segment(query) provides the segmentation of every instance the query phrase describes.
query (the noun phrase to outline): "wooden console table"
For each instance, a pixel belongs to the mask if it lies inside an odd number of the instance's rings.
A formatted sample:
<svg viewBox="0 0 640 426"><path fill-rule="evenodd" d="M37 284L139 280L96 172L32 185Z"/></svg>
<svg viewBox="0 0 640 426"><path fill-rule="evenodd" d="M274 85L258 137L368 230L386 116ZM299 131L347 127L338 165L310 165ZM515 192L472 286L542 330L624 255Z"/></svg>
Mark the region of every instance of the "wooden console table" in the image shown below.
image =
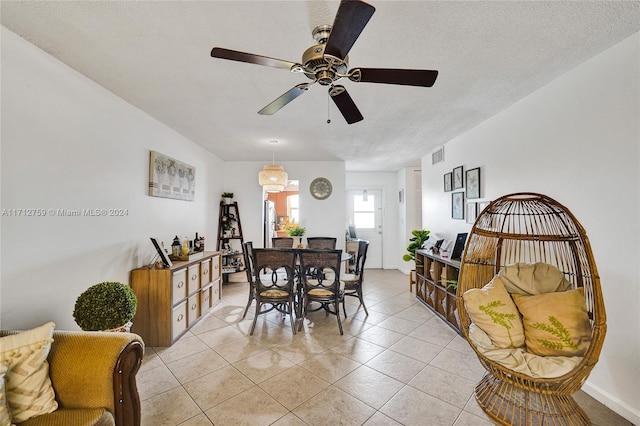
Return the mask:
<svg viewBox="0 0 640 426"><path fill-rule="evenodd" d="M142 337L146 345L163 347L170 346L195 324L221 300L221 253L207 252L200 258L189 261L176 261L171 268L142 267L131 271L130 284L138 300L137 312L133 320L132 332L136 333Z"/></svg>

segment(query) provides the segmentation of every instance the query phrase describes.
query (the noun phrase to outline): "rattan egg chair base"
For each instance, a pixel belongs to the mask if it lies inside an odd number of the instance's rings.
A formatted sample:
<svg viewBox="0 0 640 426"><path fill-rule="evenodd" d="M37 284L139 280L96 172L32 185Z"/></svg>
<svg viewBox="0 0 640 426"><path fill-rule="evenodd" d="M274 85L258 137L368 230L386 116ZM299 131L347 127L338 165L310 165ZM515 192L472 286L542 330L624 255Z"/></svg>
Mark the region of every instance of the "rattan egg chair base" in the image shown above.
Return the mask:
<svg viewBox="0 0 640 426"><path fill-rule="evenodd" d="M586 413L580 408L571 395L566 395L532 392L503 381L487 373L475 388L476 400L485 413L493 420L502 425L540 425L567 426L590 425L591 423Z"/></svg>

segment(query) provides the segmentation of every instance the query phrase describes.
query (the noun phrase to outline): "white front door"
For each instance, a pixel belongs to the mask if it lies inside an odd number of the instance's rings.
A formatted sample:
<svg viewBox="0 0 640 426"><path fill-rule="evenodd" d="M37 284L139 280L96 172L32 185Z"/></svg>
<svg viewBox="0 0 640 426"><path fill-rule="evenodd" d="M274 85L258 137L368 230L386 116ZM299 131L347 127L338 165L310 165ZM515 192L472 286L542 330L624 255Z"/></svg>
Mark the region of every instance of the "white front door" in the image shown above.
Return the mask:
<svg viewBox="0 0 640 426"><path fill-rule="evenodd" d="M367 253L366 268L382 268L382 191L379 189L363 189L359 190L347 190L347 217L349 224L354 224L357 238L370 241Z"/></svg>

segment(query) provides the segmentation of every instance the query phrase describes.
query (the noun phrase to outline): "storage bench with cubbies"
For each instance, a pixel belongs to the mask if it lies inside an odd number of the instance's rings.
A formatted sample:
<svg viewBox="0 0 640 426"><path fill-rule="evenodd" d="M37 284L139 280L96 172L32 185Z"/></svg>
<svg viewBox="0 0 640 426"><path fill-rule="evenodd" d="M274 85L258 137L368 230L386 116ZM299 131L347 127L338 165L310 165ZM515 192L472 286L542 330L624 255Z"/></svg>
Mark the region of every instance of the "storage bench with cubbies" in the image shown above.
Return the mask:
<svg viewBox="0 0 640 426"><path fill-rule="evenodd" d="M457 333L461 333L459 316L457 310L457 283L460 267L459 261L441 257L426 250L416 250L416 297L420 301L435 313L454 329Z"/></svg>

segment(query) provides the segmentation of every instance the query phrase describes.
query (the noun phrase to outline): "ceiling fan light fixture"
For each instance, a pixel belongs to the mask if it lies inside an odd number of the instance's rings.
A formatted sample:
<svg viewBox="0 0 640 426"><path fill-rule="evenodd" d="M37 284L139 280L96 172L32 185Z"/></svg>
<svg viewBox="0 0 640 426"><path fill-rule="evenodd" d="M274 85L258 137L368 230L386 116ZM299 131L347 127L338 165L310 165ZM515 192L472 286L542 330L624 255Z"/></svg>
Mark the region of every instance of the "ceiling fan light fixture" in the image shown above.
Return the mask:
<svg viewBox="0 0 640 426"><path fill-rule="evenodd" d="M312 32L312 36L314 39L319 44L325 44L327 41L329 37L332 27L331 25L320 25L316 27L315 27Z"/></svg>
<svg viewBox="0 0 640 426"><path fill-rule="evenodd" d="M345 77L356 83L377 83L424 87L432 87L438 75L438 70L383 68L356 68L349 71L348 54L375 11L375 7L362 0L341 0L332 25L318 25L312 31L312 35L317 44L305 50L300 63L217 47L212 48L211 57L283 69L296 73L302 73L313 82L298 84L262 109L257 113L263 115L272 115L301 95L313 84L317 83L321 86L333 86L334 82ZM347 123L352 124L363 120L363 116L343 86L338 90L332 90L330 94Z"/></svg>

